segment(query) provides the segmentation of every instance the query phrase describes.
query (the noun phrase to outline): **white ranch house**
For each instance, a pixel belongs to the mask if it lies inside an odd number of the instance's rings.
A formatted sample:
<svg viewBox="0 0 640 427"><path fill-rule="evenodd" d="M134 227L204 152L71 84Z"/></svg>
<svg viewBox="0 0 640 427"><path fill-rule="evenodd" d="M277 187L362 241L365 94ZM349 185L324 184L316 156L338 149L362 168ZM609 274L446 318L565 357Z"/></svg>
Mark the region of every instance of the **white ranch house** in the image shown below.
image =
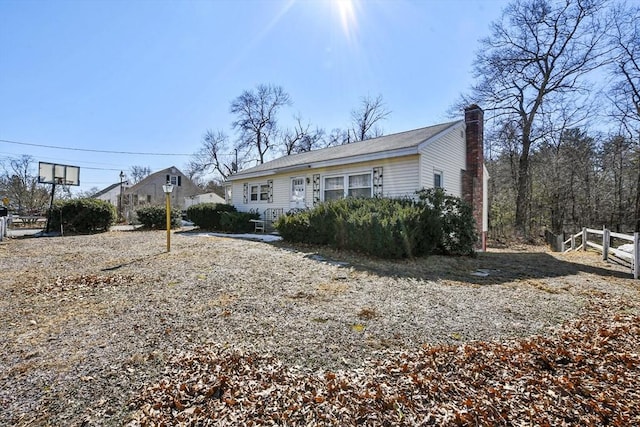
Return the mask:
<svg viewBox="0 0 640 427"><path fill-rule="evenodd" d="M257 210L267 222L288 210L309 208L320 202L350 196L415 197L416 191L425 188L441 187L450 195L461 197L472 204L478 229L482 237L482 248L485 249L488 224L487 202L488 174L483 162L483 110L474 105L465 110L465 119L431 126L344 145L331 147L282 157L239 172L229 177L226 184L226 201L241 211Z"/></svg>

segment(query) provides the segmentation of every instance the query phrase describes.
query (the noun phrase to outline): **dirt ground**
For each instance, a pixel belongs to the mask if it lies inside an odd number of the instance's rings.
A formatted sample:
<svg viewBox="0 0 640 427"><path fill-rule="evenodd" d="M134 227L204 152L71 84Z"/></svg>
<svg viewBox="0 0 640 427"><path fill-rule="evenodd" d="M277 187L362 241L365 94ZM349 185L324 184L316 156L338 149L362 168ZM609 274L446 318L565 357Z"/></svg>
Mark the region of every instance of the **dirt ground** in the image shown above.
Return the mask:
<svg viewBox="0 0 640 427"><path fill-rule="evenodd" d="M497 341L546 334L568 321L588 316L594 300L608 298L630 302L624 309L637 316L640 287L627 268L605 263L594 253L553 254L532 246L488 251L473 258L435 256L413 260L387 261L319 248L197 235L193 233L173 233L171 253L165 253L165 232L139 231L63 237L10 239L0 243L0 375L0 425L121 425L132 417L131 401L144 389L161 378L170 360L177 354L204 346L231 347L272 356L283 363L306 372L356 370L379 352L411 350L426 345Z"/></svg>

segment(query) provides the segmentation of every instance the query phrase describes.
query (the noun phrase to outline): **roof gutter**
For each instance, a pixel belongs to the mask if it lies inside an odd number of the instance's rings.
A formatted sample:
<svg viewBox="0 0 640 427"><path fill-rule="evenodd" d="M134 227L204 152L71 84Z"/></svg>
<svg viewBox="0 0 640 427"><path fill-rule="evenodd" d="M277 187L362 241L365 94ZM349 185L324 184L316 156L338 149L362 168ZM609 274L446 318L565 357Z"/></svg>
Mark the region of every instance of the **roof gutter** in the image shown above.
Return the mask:
<svg viewBox="0 0 640 427"><path fill-rule="evenodd" d="M328 160L301 164L274 169L269 169L260 171L245 173L240 173L227 177L227 181L231 181L276 175L282 173L336 166L386 159L393 157L399 157L419 154L417 146L363 155L359 155Z"/></svg>

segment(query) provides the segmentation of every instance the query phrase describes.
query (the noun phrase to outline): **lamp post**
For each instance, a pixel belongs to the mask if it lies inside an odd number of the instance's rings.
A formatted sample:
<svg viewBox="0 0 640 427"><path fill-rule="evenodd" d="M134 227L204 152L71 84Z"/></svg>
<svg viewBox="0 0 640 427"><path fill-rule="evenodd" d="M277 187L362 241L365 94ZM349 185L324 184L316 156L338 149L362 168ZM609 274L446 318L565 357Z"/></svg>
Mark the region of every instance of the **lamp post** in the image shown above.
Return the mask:
<svg viewBox="0 0 640 427"><path fill-rule="evenodd" d="M120 179L120 188L119 207L118 212L119 216L119 220L122 221L123 219L123 182L125 175L123 171L121 171L119 175Z"/></svg>
<svg viewBox="0 0 640 427"><path fill-rule="evenodd" d="M171 209L170 196L173 190L173 186L169 181L164 185L162 187L166 197L166 219L167 241L167 252L170 252L170 241L171 219Z"/></svg>

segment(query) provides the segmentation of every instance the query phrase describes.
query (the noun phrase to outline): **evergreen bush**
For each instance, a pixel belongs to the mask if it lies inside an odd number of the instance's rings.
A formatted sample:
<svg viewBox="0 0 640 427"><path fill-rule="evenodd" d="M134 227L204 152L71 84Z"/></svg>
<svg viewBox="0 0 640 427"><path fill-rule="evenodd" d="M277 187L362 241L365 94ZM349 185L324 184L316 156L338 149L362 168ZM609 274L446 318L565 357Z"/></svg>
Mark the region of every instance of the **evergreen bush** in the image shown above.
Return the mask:
<svg viewBox="0 0 640 427"><path fill-rule="evenodd" d="M61 200L54 203L50 216L49 230L80 233L90 233L102 231L108 231L109 227L115 223L117 215L115 207L106 201L92 198L78 198L80 199Z"/></svg>
<svg viewBox="0 0 640 427"><path fill-rule="evenodd" d="M201 203L199 204L193 205L186 209L187 218L200 228L204 230L221 230L221 217L224 212L237 212L236 208L231 205L219 203Z"/></svg>
<svg viewBox="0 0 640 427"><path fill-rule="evenodd" d="M438 246L439 251L445 254L456 255L473 255L478 239L475 222L472 209L470 205L460 198L447 195L442 189L423 189L417 193L420 200L427 208L432 210L434 214L439 220L441 233Z"/></svg>
<svg viewBox="0 0 640 427"><path fill-rule="evenodd" d="M254 231L254 225L249 221L252 219L259 219L260 215L256 212L239 212L228 211L220 213L220 224L219 229L224 232L235 233L246 233Z"/></svg>
<svg viewBox="0 0 640 427"><path fill-rule="evenodd" d="M469 255L474 253L476 238L471 208L460 199L445 194L441 189L418 191L418 199L348 198L322 203L310 210L281 216L275 225L283 239L287 241L327 245L342 249L348 249L384 258L400 258L418 256L436 253Z"/></svg>
<svg viewBox="0 0 640 427"><path fill-rule="evenodd" d="M154 229L166 230L166 206L153 205L142 207L136 210L136 213L138 220L145 228ZM181 216L179 211L171 208L171 228L179 228Z"/></svg>

